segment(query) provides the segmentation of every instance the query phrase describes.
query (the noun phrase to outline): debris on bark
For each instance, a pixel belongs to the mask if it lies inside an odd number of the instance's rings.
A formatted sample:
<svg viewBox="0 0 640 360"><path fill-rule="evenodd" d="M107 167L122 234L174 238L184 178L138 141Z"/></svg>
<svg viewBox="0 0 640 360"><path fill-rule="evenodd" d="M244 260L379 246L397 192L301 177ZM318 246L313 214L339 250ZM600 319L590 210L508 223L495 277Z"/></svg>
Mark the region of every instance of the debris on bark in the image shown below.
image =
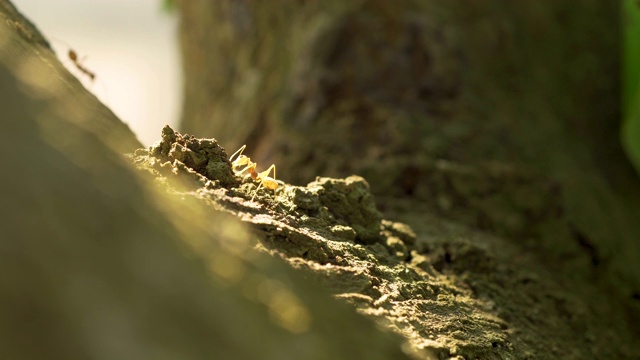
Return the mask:
<svg viewBox="0 0 640 360"><path fill-rule="evenodd" d="M140 149L129 156L138 167L147 171L182 197L191 196L209 205L216 210L231 213L250 225L258 240L255 245L259 249L282 259L356 308L407 339L407 347L416 359L440 359L587 358L596 355L603 358L631 358L638 356L624 330L613 332L607 330L626 327L624 319L591 299L602 295L594 292L580 299L549 273L540 272L533 256L526 254L509 242L476 229L445 220L429 208L413 211L415 227L387 219L379 212L366 180L356 175L343 179L319 178L305 186L295 186L281 182L276 190L266 189L249 176L239 177L234 174L226 152L214 139L201 139L178 133L167 126L162 130L162 140L147 149Z"/></svg>

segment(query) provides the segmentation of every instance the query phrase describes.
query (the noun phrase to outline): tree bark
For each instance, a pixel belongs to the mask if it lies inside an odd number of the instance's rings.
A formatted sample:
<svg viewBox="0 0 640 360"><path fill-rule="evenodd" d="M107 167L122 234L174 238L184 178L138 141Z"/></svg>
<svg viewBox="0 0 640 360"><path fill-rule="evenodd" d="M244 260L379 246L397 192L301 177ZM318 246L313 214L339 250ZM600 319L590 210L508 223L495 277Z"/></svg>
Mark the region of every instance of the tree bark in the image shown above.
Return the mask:
<svg viewBox="0 0 640 360"><path fill-rule="evenodd" d="M577 7L570 1L528 3L493 1L399 1L392 5L384 1L279 1L277 5L262 1L179 1L182 20L181 32L185 77L185 97L182 124L184 131L223 139L235 147L247 143L254 157L263 163L276 162L279 178L301 184L319 176L344 176L354 172L366 175L375 193L432 202L435 194L427 188L430 166L437 160L447 160L488 172L489 163L531 171L559 192L552 195L563 209L563 218L597 251L600 264L628 298L640 291L640 223L640 182L619 147L619 66L618 3L587 0ZM539 239L552 249L557 240ZM562 241L575 242L571 235Z"/></svg>
<svg viewBox="0 0 640 360"><path fill-rule="evenodd" d="M637 319L640 277L640 181L620 148L619 72L620 48L618 3L589 0L576 5L574 1L512 2L495 0L467 1L307 1L283 0L275 2L216 0L179 0L185 89L182 129L203 136L215 136L235 148L245 143L253 159L262 164L276 163L280 179L301 184L320 176L364 175L384 210L424 232L430 231L420 225L421 214L434 213L461 224L502 236L526 253L536 253L541 269L548 268L578 294L585 288L596 288L623 303L628 315Z"/></svg>
<svg viewBox="0 0 640 360"><path fill-rule="evenodd" d="M308 217L308 227L293 228L278 218L258 218L269 229L261 244L299 268L322 268L316 275L335 293L384 326L412 338L415 358L637 358L638 238L638 181L621 154L617 139L617 10L614 2L584 1L579 8L567 0L531 3L491 1L276 1L185 0L180 3L187 89L184 122L191 132L237 146L248 142L247 153L262 166L273 161L284 179L304 183L317 175L361 173L367 177L386 215L411 224L416 234L398 223L382 222L387 242L357 243L358 232L343 224L331 229L346 239L331 244L334 258L308 247L318 243L328 248L327 240L306 237L316 218ZM63 69L38 31L5 0L0 0L0 104L5 128L0 134L0 151L5 155L0 214L0 350L6 358L199 358L274 359L407 358L407 344L328 296L323 288L275 258L254 252L252 236L233 219L211 210L185 192L175 198L133 168L122 154L141 146L131 131ZM366 231L379 220L365 181L356 177L343 180L323 179L315 185L347 222L363 213L350 213L339 200L362 206L371 216ZM313 318L305 332L281 326L274 313L273 294ZM282 184L298 202L311 190ZM246 293L265 288L273 297L255 302ZM352 261L364 267L359 273L334 264ZM244 281L230 282L235 270ZM349 251L338 254L336 243Z"/></svg>
<svg viewBox="0 0 640 360"><path fill-rule="evenodd" d="M0 0L0 109L3 129L0 133L0 152L4 155L0 189L0 358L10 359L353 359L355 355L373 359L406 359L399 337L379 330L370 320L358 315L273 258L256 254L249 246L249 234L236 220L205 208L202 204L167 195L167 189L157 186L135 169L123 154L141 146L131 131L91 94L58 62L43 36L7 0ZM287 295L285 304L296 304L313 316L304 332L278 325L269 300L255 301L246 296L248 284L233 284L211 270L235 271L252 279L253 287L277 287L279 295Z"/></svg>

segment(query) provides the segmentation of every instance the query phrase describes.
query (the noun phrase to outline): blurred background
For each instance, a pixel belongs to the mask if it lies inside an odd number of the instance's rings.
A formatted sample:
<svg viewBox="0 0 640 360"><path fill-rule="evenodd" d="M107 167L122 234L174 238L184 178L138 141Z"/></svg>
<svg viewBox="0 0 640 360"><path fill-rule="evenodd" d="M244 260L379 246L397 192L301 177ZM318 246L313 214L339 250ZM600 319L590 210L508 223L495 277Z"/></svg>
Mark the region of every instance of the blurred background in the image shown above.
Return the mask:
<svg viewBox="0 0 640 360"><path fill-rule="evenodd" d="M14 4L47 36L61 60L83 83L90 90L136 133L140 141L147 146L159 139L159 130L166 124L176 127L178 121L182 96L182 84L177 33L178 16L163 10L163 2L159 0L142 0L138 1L122 0L13 0ZM631 161L640 173L640 109L637 90L640 76L640 45L640 12L631 0L624 0L625 63L623 72L624 94L623 98L624 122L621 132L622 143ZM83 66L97 75L94 81L77 69L67 55L71 48L77 53Z"/></svg>
<svg viewBox="0 0 640 360"><path fill-rule="evenodd" d="M48 39L65 66L82 81L86 88L90 90L136 133L140 141L147 146L160 138L160 130L164 124L177 125L182 95L179 52L176 32L178 17L163 10L161 0L142 0L138 1L124 0L13 0L14 5L41 30ZM94 81L77 69L68 57L70 48L76 52L82 65L96 75Z"/></svg>

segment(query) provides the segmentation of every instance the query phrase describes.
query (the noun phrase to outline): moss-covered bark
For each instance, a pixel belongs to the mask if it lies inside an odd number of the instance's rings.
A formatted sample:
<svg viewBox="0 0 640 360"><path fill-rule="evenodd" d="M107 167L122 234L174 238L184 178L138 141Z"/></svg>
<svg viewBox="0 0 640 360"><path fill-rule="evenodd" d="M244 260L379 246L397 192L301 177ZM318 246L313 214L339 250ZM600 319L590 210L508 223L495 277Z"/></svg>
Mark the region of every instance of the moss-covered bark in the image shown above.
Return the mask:
<svg viewBox="0 0 640 360"><path fill-rule="evenodd" d="M409 204L413 209L392 214L413 224L413 230L405 224L381 219L368 185L361 177L352 176L345 179L319 178L303 187L282 183L275 189L258 189L257 181L236 167L236 182L223 182L232 168L215 141L182 135L165 126L161 141L149 149L139 149L131 157L139 168L154 175L159 182L175 188L181 198L193 200L235 215L252 226L257 236L257 248L286 262L309 278L311 284L328 289L338 298L350 302L358 311L375 319L386 328L402 334L406 340L404 347L417 359L514 359L603 358L632 359L640 354L634 347L634 339L625 311L618 308L621 302L611 299L603 303L602 298L610 295L596 287L590 287L557 274L554 267L542 268L535 254L522 251L522 244L513 245L506 236L492 236L486 232L446 220L414 202ZM298 301L277 308L287 309L278 320L303 332L314 313L300 310ZM215 268L246 288L247 297L259 297L262 290L251 285L255 280L228 267ZM433 169L434 173L462 184L474 184L468 176L473 169L453 169L441 166ZM520 188L536 189L522 177ZM223 170L218 173L206 171L210 166ZM205 168L192 159L204 159ZM278 297L289 297L277 290Z"/></svg>
<svg viewBox="0 0 640 360"><path fill-rule="evenodd" d="M252 251L249 235L237 220L206 208L197 202L167 194L167 188L154 184L135 170L123 154L141 146L126 126L84 89L80 83L61 66L41 36L6 0L0 0L0 97L2 172L0 181L0 357L6 359L352 359L360 356L373 359L405 359L398 337L379 330L370 320L358 315L274 259ZM309 315L304 328L291 326L290 304ZM234 274L252 278L252 283L233 282ZM259 296L251 298L245 293L260 290Z"/></svg>
<svg viewBox="0 0 640 360"><path fill-rule="evenodd" d="M283 179L300 183L319 175L366 174L376 194L406 195L432 201L435 192L423 190L431 169L429 164L442 159L471 166L492 185L492 196L511 198L512 194L504 194L500 178L491 178L491 162L530 171L555 190L552 194L541 188L535 197L557 197L568 226L581 235L563 239L595 249L599 272L608 272L629 298L640 290L639 243L640 183L624 157L619 144L619 68L618 3L587 0L576 7L573 1L536 2L472 1L402 1L316 2L282 1L275 3L201 0L180 2L182 40L186 80L183 128L202 135L213 134L233 145L247 143L258 161L275 162ZM472 211L484 211L489 218L499 217L495 210L470 206Z"/></svg>
<svg viewBox="0 0 640 360"><path fill-rule="evenodd" d="M246 143L259 164L277 164L279 178L302 184L318 176L345 176L356 173L366 177L384 210L427 232L420 219L434 214L505 238L525 253L537 256L538 266L549 270L579 298L594 291L632 319L637 319L640 274L640 183L619 146L619 3L593 0L528 2L491 0L442 2L425 0L385 1L280 1L274 2L187 0L178 2L182 19L181 31L186 81L183 129L204 136L213 135L234 147Z"/></svg>
<svg viewBox="0 0 640 360"><path fill-rule="evenodd" d="M568 0L540 3L486 1L414 2L360 1L183 1L182 8L188 102L184 121L202 137L216 136L223 144L249 142L246 154L263 166L267 158L274 159L283 178L302 182L318 175L360 173L366 176L386 219L402 220L411 226L381 219L364 179L318 179L305 188L282 183L276 191L262 189L251 202L257 183L230 176L226 154L214 140L183 136L167 128L158 147L136 151L150 164L155 183L132 168L121 154L140 146L133 134L63 69L38 33L6 0L0 0L0 105L5 127L0 136L5 173L0 179L2 193L0 259L0 348L5 356L24 359L108 357L125 358L401 359L409 353L416 358L637 358L637 285L634 269L638 188L616 145L617 88L615 55L616 4L588 0L577 7ZM354 308L405 337L413 348L353 312ZM254 225L252 235L220 209ZM351 308L328 297L325 290L351 303ZM283 266L281 258L299 271Z"/></svg>

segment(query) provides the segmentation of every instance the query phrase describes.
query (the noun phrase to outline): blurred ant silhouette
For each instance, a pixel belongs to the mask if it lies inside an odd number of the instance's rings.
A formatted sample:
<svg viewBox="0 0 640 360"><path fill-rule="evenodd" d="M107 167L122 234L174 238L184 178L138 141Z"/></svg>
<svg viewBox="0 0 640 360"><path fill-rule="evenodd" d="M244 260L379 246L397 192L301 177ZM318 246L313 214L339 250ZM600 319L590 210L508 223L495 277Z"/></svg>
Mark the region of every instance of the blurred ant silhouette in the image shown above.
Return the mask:
<svg viewBox="0 0 640 360"><path fill-rule="evenodd" d="M71 48L71 46L66 42L62 40L52 37L50 38L55 41L62 44L68 49L67 53L67 57L69 58L76 68L89 78L93 82L96 77L95 73L84 66L83 61L86 57L80 58L75 50Z"/></svg>
<svg viewBox="0 0 640 360"><path fill-rule="evenodd" d="M71 61L73 62L77 69L84 73L86 75L92 80L90 81L94 81L96 76L95 73L86 68L82 63L82 60L78 58L77 54L74 50L70 48L68 52L68 56Z"/></svg>

